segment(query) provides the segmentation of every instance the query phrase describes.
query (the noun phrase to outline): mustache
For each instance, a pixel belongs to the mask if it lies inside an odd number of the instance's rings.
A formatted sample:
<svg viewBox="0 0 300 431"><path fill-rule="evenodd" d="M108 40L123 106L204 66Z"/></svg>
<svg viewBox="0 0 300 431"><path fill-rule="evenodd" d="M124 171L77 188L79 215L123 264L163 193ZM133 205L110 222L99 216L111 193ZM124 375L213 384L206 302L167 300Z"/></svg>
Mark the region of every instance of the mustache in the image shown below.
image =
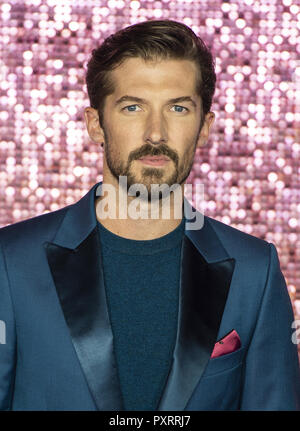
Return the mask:
<svg viewBox="0 0 300 431"><path fill-rule="evenodd" d="M128 158L128 162L130 163L131 161L136 160L142 157L149 156L166 156L168 157L175 162L176 166L178 163L178 157L177 153L164 144L161 144L159 147L148 144L144 144L143 146L138 149L131 152Z"/></svg>

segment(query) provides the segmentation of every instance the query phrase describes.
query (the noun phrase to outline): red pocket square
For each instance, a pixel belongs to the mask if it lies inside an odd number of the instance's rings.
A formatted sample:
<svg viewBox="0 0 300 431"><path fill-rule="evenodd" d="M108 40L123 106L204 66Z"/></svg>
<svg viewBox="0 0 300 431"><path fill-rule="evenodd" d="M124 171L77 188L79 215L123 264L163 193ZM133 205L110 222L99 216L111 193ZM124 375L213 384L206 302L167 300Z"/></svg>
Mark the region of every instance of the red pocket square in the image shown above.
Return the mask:
<svg viewBox="0 0 300 431"><path fill-rule="evenodd" d="M241 347L241 343L240 338L238 334L235 330L232 330L232 331L220 340L216 342L212 353L211 358L215 358L235 351Z"/></svg>

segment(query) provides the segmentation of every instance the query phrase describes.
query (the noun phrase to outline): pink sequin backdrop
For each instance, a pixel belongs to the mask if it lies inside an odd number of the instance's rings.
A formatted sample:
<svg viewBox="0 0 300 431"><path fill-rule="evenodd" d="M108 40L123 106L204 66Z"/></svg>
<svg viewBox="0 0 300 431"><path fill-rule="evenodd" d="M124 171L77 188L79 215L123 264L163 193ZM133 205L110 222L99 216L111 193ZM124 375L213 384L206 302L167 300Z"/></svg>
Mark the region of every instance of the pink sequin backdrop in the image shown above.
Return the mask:
<svg viewBox="0 0 300 431"><path fill-rule="evenodd" d="M71 204L83 196L94 183L101 180L102 156L99 147L90 141L84 123L83 110L88 101L84 77L86 64L92 49L111 33L125 26L149 19L172 19L184 22L203 38L211 48L216 59L217 87L212 110L216 113L216 120L208 146L197 152L189 183L204 183L205 200L202 209L207 215L271 242L277 246L283 271L294 306L300 311L300 265L296 258L299 253L299 151L300 50L299 37L300 7L296 0L235 0L228 2L217 0L156 1L102 0L48 0L2 1L0 7L0 224L3 226ZM191 196L192 203L197 202L197 196Z"/></svg>

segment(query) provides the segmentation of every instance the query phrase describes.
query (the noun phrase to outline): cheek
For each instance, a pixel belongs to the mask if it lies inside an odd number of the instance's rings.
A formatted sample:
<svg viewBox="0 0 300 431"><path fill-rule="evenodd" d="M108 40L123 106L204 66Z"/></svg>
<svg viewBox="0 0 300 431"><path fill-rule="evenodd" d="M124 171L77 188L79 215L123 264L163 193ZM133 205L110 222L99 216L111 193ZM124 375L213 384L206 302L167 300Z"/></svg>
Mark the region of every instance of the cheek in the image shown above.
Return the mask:
<svg viewBox="0 0 300 431"><path fill-rule="evenodd" d="M122 162L122 163L126 162L128 155L130 151L130 142L132 142L132 139L128 133L127 134L123 131L119 129L119 130L109 131L107 138L107 151L111 159L112 159L116 162Z"/></svg>
<svg viewBox="0 0 300 431"><path fill-rule="evenodd" d="M133 123L131 124L127 122L126 124L116 124L116 126L112 128L111 129L111 139L113 140L114 144L122 148L127 148L131 146L135 146L140 142L137 142L137 139L141 137L141 132L139 129L138 125Z"/></svg>
<svg viewBox="0 0 300 431"><path fill-rule="evenodd" d="M198 134L189 132L190 133L185 133L180 136L181 135L177 135L177 140L178 144L182 147L182 153L187 154L188 154L192 153L194 148L196 144L197 135ZM180 138L180 142L179 140Z"/></svg>
<svg viewBox="0 0 300 431"><path fill-rule="evenodd" d="M187 121L185 122L181 121L177 121L169 124L169 138L174 139L179 143L184 143L186 148L190 143L194 143L197 138L198 133L199 129L198 125L193 121Z"/></svg>
<svg viewBox="0 0 300 431"><path fill-rule="evenodd" d="M191 163L194 157L196 144L195 138L193 135L193 137L189 139L185 142L185 146L184 149L181 154L181 163L183 166L188 165Z"/></svg>

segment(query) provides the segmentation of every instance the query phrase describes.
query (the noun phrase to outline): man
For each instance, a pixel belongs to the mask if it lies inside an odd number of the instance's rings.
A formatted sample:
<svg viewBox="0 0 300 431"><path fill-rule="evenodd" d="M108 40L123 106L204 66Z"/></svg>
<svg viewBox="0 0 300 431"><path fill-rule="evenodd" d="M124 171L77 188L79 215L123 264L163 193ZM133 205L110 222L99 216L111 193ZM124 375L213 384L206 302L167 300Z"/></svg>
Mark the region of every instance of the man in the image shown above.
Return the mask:
<svg viewBox="0 0 300 431"><path fill-rule="evenodd" d="M110 37L93 53L88 65L87 85L91 106L84 111L89 138L103 146L103 182L96 184L77 204L0 229L0 319L5 322L6 342L0 346L0 407L4 410L298 410L300 399L299 367L296 346L292 341L293 311L274 245L195 212L183 195L185 182L192 167L195 150L207 142L215 114L210 111L215 85L214 64L210 53L203 42L185 25L171 21L148 21L127 28Z"/></svg>

